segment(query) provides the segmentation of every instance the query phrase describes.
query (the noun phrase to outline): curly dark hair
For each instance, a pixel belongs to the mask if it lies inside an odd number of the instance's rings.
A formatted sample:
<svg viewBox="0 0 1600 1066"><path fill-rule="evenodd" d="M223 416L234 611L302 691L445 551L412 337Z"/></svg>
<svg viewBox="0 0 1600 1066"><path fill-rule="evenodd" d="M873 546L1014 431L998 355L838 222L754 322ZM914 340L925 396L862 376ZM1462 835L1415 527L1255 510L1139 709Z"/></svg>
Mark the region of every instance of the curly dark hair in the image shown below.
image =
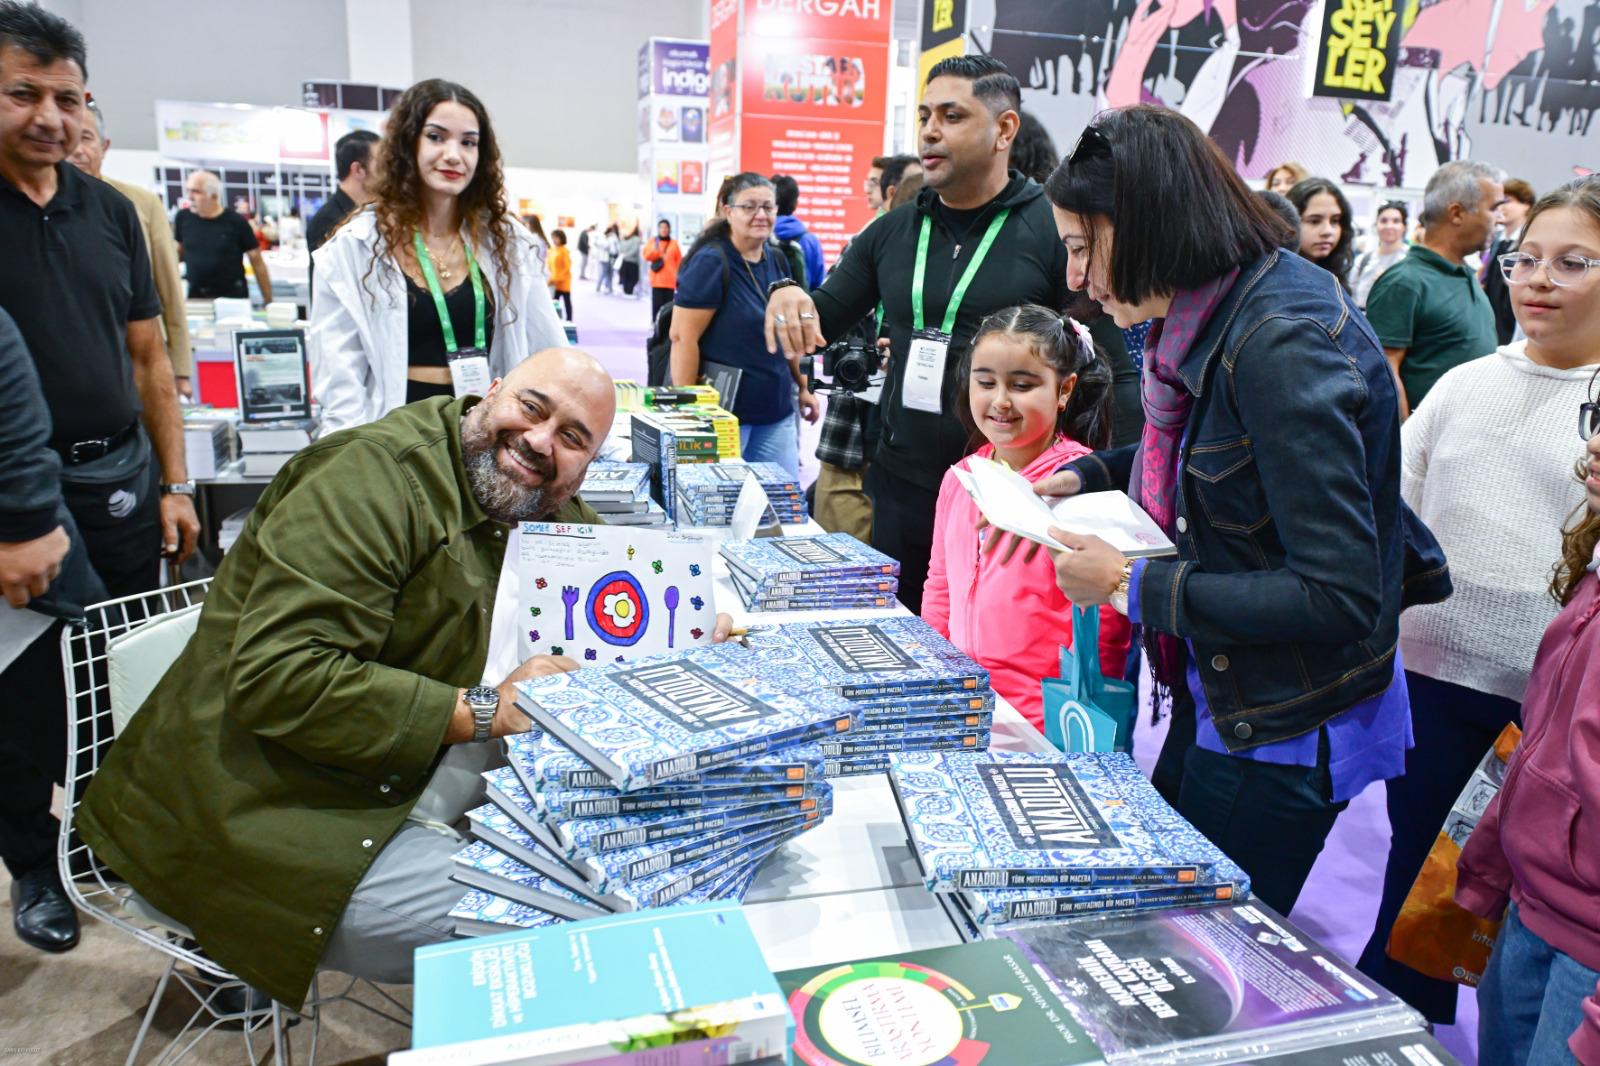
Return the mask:
<svg viewBox="0 0 1600 1066"><path fill-rule="evenodd" d="M443 79L427 79L412 86L401 95L389 112L385 133L377 149L371 185L378 237L372 263L365 274L368 279L379 258L411 248L413 231L419 227L423 216L422 180L417 164L418 147L429 115L440 104L453 101L473 111L478 125L478 161L473 177L459 199L459 214L475 249L490 248L496 270L499 306L515 317L515 309L510 307L511 248L518 235L508 213L501 156L486 108L466 87Z"/></svg>

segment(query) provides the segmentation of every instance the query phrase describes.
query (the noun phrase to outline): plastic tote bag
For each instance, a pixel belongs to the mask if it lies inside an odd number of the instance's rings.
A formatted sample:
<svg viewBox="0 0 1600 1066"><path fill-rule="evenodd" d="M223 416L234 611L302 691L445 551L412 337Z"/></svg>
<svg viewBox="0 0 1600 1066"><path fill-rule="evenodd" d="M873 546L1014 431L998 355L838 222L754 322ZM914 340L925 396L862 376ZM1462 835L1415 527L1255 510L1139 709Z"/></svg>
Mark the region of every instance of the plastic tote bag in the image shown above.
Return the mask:
<svg viewBox="0 0 1600 1066"><path fill-rule="evenodd" d="M1521 730L1514 724L1508 724L1480 763L1446 819L1396 919L1386 948L1389 958L1435 979L1476 986L1483 972L1502 922L1482 919L1454 903L1458 862L1466 841L1503 783L1509 759L1520 740Z"/></svg>
<svg viewBox="0 0 1600 1066"><path fill-rule="evenodd" d="M1073 646L1060 648L1061 677L1043 679L1045 738L1059 750L1070 752L1131 752L1137 703L1137 686L1124 680L1105 678L1099 665L1099 639L1100 621L1098 608L1073 608Z"/></svg>

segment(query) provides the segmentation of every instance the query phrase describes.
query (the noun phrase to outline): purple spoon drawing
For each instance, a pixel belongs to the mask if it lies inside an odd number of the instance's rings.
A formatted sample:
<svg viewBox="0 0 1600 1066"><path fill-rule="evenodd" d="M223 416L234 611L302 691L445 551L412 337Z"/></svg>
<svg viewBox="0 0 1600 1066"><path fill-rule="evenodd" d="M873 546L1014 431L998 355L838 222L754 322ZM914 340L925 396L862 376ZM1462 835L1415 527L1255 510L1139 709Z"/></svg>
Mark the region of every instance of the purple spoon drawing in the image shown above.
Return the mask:
<svg viewBox="0 0 1600 1066"><path fill-rule="evenodd" d="M570 586L562 586L562 601L565 606L565 635L567 640L575 640L574 619L574 609L579 597L580 590L576 587Z"/></svg>
<svg viewBox="0 0 1600 1066"><path fill-rule="evenodd" d="M669 621L668 644L669 649L674 648L675 628L675 612L679 602L680 593L677 586L668 586L664 591L663 601L669 612Z"/></svg>

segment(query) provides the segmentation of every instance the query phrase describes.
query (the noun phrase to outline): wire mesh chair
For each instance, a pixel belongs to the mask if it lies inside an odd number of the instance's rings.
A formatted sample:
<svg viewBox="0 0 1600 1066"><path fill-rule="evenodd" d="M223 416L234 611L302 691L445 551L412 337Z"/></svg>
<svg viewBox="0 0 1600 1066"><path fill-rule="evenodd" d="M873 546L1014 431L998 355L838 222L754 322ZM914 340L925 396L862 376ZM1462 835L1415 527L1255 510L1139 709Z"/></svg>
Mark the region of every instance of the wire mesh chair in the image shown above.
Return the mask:
<svg viewBox="0 0 1600 1066"><path fill-rule="evenodd" d="M168 957L125 1063L136 1064L169 985L175 981L193 997L194 1009L171 1043L153 1062L159 1066L171 1066L186 1057L209 1033L224 1026L240 1028L249 1062L258 1062L257 1043L269 1040L275 1066L292 1060L288 1029L302 1017L311 1020L309 1060L314 1066L323 1006L344 1001L407 1028L411 1014L405 1005L373 984L340 974L348 982L334 996L320 996L320 975L314 978L307 1003L299 1013L277 1002L256 1006L253 990L230 971L205 955L189 930L154 909L114 875L75 834L76 816L82 797L115 737L108 644L142 627L159 623L202 602L210 582L209 578L91 605L83 622L67 625L62 636L62 655L68 695L68 757L58 859L63 884L76 907ZM376 994L396 1015L351 996L358 984ZM242 1001L244 1009L230 1009L223 1001ZM118 710L122 720L136 707Z"/></svg>

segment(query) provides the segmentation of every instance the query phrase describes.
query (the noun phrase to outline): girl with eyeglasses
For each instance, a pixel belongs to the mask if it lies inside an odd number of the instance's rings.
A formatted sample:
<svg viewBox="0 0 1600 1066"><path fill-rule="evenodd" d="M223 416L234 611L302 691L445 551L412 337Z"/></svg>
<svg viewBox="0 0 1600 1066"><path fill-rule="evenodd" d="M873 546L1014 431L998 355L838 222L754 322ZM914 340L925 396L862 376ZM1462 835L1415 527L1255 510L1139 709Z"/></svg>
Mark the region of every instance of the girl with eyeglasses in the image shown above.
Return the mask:
<svg viewBox="0 0 1600 1066"><path fill-rule="evenodd" d="M1600 895L1600 655L1600 442L1591 398L1583 418L1588 446L1577 471L1584 498L1564 530L1550 593L1562 608L1539 642L1523 705L1524 736L1507 769L1504 783L1467 842L1458 865L1457 903L1484 918L1505 918L1478 990L1480 1065L1489 1066L1600 1061L1600 925L1595 916ZM1561 478L1572 499L1572 483Z"/></svg>
<svg viewBox="0 0 1600 1066"><path fill-rule="evenodd" d="M678 386L699 382L704 361L712 361L742 370L735 396L722 398L722 405L739 417L742 455L748 460L775 462L798 478L799 460L797 410L813 423L821 412L795 362L767 352L764 328L769 285L791 276L786 255L769 242L778 210L773 183L758 173L744 172L724 180L717 194L717 215L704 229L679 266L671 323L671 382Z"/></svg>
<svg viewBox="0 0 1600 1066"><path fill-rule="evenodd" d="M1390 929L1453 802L1506 723L1519 721L1536 650L1558 607L1548 594L1549 561L1561 554L1560 527L1573 506L1572 483L1562 474L1574 457L1573 415L1584 401L1600 360L1600 181L1567 185L1539 200L1528 217L1519 248L1493 265L1506 278L1514 311L1528 338L1446 372L1402 429L1402 494L1444 546L1456 592L1447 602L1408 610L1401 620L1401 648L1407 672L1416 745L1407 756L1405 777L1389 783L1387 803L1393 834L1375 929L1360 962L1361 970L1401 995L1436 1024L1453 1023L1457 986L1422 976L1386 957Z"/></svg>

